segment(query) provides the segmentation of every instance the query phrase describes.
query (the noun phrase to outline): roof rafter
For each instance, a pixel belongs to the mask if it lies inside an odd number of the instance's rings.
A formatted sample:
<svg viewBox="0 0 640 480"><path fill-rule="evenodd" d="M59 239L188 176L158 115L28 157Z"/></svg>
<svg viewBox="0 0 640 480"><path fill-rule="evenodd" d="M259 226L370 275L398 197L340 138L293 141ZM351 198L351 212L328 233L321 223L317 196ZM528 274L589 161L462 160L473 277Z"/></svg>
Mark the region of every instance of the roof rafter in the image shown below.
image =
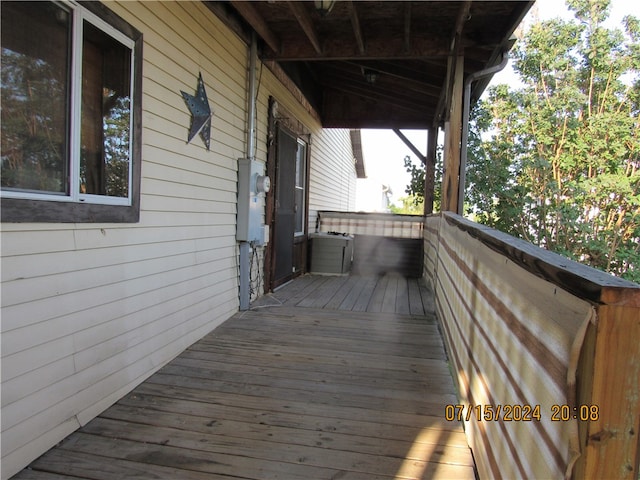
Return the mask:
<svg viewBox="0 0 640 480"><path fill-rule="evenodd" d="M231 0L231 4L250 25L274 52L279 52L281 47L281 42L279 38L270 28L267 22L253 6L250 2L235 0Z"/></svg>
<svg viewBox="0 0 640 480"><path fill-rule="evenodd" d="M360 76L351 69L369 69L377 71L380 75L376 82L377 85L381 85L398 89L398 93L405 92L408 94L415 93L419 95L434 98L439 98L439 87L422 82L418 80L402 76L395 72L392 66L387 66L376 63L342 62L345 66L350 66L351 70L347 68L341 68L337 65L323 66L321 70L324 75L330 74L342 76L346 79L354 81ZM377 88L375 84L368 87L371 88Z"/></svg>
<svg viewBox="0 0 640 480"><path fill-rule="evenodd" d="M466 0L459 8L454 28L451 35L451 40L449 43L449 53L447 65L447 72L443 89L443 93L438 104L435 115L436 121L440 121L451 100L450 97L452 91L454 79L454 71L456 63L456 58L460 55L463 50L461 43L465 23L469 18L469 13L471 6L471 0Z"/></svg>
<svg viewBox="0 0 640 480"><path fill-rule="evenodd" d="M247 43L253 31L257 32L261 62L279 65L288 78L290 85L315 108L324 125L339 126L360 125L411 128L439 127L449 118L452 101L452 81L456 74L464 77L495 65L511 44L509 40L515 28L535 0L453 0L415 1L343 0L335 2L331 14L325 15L316 9L312 1L276 0L203 0L207 5ZM472 101L486 88L486 78L474 83L472 90ZM367 69L378 73L377 78L364 74ZM457 63L460 73L454 73Z"/></svg>
<svg viewBox="0 0 640 480"><path fill-rule="evenodd" d="M306 9L304 2L294 1L289 1L288 4L297 21L303 30L317 54L322 56L322 46L310 15Z"/></svg>
<svg viewBox="0 0 640 480"><path fill-rule="evenodd" d="M385 78L390 77L406 83L407 86L415 85L415 88L427 92L433 96L439 96L441 87L436 81L437 76L431 76L422 69L413 68L405 62L404 64L391 61L360 60L362 61L349 61L345 63L368 69L374 70L384 75Z"/></svg>
<svg viewBox="0 0 640 480"><path fill-rule="evenodd" d="M348 6L349 14L359 52L363 56L365 53L365 46L361 27L357 12L355 6L351 0L348 0L347 4Z"/></svg>
<svg viewBox="0 0 640 480"><path fill-rule="evenodd" d="M322 54L318 53L315 49L302 43L296 44L285 44L279 52L266 55L271 59L278 61L297 61L365 59L399 59L406 60L410 59L441 58L447 57L450 51L445 38L412 39L411 51L407 52L404 49L404 38L375 38L367 41L365 53L361 53L355 43L348 44L341 38L329 38L324 41Z"/></svg>
<svg viewBox="0 0 640 480"><path fill-rule="evenodd" d="M411 2L406 2L404 10L404 43L405 51L408 52L411 50Z"/></svg>
<svg viewBox="0 0 640 480"><path fill-rule="evenodd" d="M325 76L325 81L327 81L326 87L341 91L379 102L384 102L399 108L404 108L408 110L415 110L417 105L426 105L433 102L429 102L430 97L418 98L416 94L412 94L408 92L401 95L382 88L368 88L357 85L355 82L345 82L346 77L330 74Z"/></svg>

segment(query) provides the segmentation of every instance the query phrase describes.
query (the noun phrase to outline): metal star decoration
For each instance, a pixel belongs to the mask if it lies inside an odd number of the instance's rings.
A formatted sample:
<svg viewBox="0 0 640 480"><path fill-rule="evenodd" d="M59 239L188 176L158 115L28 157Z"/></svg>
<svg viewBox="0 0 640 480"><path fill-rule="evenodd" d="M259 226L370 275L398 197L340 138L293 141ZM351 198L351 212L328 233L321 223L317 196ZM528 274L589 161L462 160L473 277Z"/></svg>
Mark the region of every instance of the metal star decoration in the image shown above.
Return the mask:
<svg viewBox="0 0 640 480"><path fill-rule="evenodd" d="M187 143L189 143L199 132L204 142L207 150L210 150L210 136L212 112L209 105L201 72L199 74L197 90L195 96L189 94L183 91L181 93L192 115L192 120Z"/></svg>

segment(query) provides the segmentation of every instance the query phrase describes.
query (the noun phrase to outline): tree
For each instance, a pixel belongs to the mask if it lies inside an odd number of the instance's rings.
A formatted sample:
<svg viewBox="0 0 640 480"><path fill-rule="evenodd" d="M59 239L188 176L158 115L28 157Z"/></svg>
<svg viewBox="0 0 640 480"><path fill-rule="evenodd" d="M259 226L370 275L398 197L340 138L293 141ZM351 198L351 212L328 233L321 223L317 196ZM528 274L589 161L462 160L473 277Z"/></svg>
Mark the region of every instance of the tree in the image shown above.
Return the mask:
<svg viewBox="0 0 640 480"><path fill-rule="evenodd" d="M404 156L404 165L406 170L411 176L410 182L406 187L405 192L409 196L399 199L404 202L409 201L415 207L419 207L419 215L424 212L425 169L423 164L417 165L413 162L411 156ZM434 201L434 211L440 210L441 201L441 188L443 172L442 151L442 147L438 145L436 153L435 176Z"/></svg>
<svg viewBox="0 0 640 480"><path fill-rule="evenodd" d="M42 60L2 47L2 61L0 95L2 102L1 116L2 126L0 163L2 173L1 184L3 188L12 188L38 191L65 192L67 187L64 156L66 148L65 140L66 128L66 80L55 66Z"/></svg>
<svg viewBox="0 0 640 480"><path fill-rule="evenodd" d="M569 8L576 14L576 22L567 22L556 19L532 25L514 53L515 69L525 86L513 90L503 85L491 90L488 99L478 106L477 114L486 122L488 114L490 121L483 130L491 134L470 157L470 196L483 221L549 249L595 267L636 281L640 280L640 125L638 119L639 103L640 31L637 18L625 17L626 32L606 29L602 23L608 18L609 2L601 0L568 0ZM491 165L491 175L483 177L487 169L487 158ZM480 201L492 194L493 202Z"/></svg>
<svg viewBox="0 0 640 480"><path fill-rule="evenodd" d="M478 103L474 109L470 132L465 210L479 221L599 269L640 282L640 74L640 22L630 15L624 19L624 30L604 28L603 22L609 17L609 0L568 0L568 6L575 15L575 21L553 20L535 23L529 28L513 53L514 67L523 85L515 89L502 84L489 90L488 98Z"/></svg>
<svg viewBox="0 0 640 480"><path fill-rule="evenodd" d="M390 205L390 212L397 214L422 215L424 210L423 203L423 198L412 194L407 195L398 199L402 206L398 206L394 204Z"/></svg>

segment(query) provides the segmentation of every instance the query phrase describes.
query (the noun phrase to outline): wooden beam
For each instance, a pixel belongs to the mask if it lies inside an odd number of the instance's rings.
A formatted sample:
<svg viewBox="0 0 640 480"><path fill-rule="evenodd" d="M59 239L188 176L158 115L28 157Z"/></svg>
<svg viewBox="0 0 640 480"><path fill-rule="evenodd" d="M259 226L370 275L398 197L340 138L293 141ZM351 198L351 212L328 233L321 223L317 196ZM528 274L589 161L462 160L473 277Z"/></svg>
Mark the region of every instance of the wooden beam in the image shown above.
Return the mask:
<svg viewBox="0 0 640 480"><path fill-rule="evenodd" d="M419 159L423 165L426 165L426 156L419 151L413 144L399 129L395 128L393 130L396 134L405 144Z"/></svg>
<svg viewBox="0 0 640 480"><path fill-rule="evenodd" d="M461 43L462 35L464 24L468 19L471 1L467 0L464 4L461 5L454 28L451 35L449 60L446 83L444 91L445 95L445 109L450 111L452 99L451 95L453 91L453 84L455 80L454 72L457 67L456 63L456 59L461 55L463 51Z"/></svg>
<svg viewBox="0 0 640 480"><path fill-rule="evenodd" d="M472 0L467 0L461 5L451 37L447 71L443 94L436 109L436 119L441 118L443 110L446 112L445 117L446 124L444 162L444 174L442 194L442 211L451 211L462 214L463 206L458 204L458 195L460 171L460 162L463 94L464 68L464 58L461 43L464 25L468 18Z"/></svg>
<svg viewBox="0 0 640 480"><path fill-rule="evenodd" d="M433 120L423 109L402 109L393 103L369 100L358 95L346 93L333 89L327 89L324 96L323 105L322 125L326 128L406 128L427 129Z"/></svg>
<svg viewBox="0 0 640 480"><path fill-rule="evenodd" d="M411 2L405 2L404 7L404 47L406 52L410 52L411 48Z"/></svg>
<svg viewBox="0 0 640 480"><path fill-rule="evenodd" d="M251 2L235 0L231 0L231 4L240 14L275 53L280 51L281 42L277 35L272 31L265 20L256 9L252 6Z"/></svg>
<svg viewBox="0 0 640 480"><path fill-rule="evenodd" d="M296 84L291 79L283 70L281 66L276 61L267 60L262 62L274 75L280 82L300 104L306 111L309 114L319 123L321 123L321 119L319 114Z"/></svg>
<svg viewBox="0 0 640 480"><path fill-rule="evenodd" d="M295 17L314 49L317 55L322 55L322 47L312 20L305 6L305 2L293 1L289 1L288 3L291 10Z"/></svg>
<svg viewBox="0 0 640 480"><path fill-rule="evenodd" d="M380 73L380 75L374 85L366 84L366 89L374 91L384 90L383 93L398 92L393 94L419 103L427 99L433 102L439 95L439 91L432 86L415 80L406 78L393 74L392 70L388 68L384 70L355 63L349 63L349 66L353 66L357 68L357 72L352 68L345 68L346 61L338 63L328 63L320 68L316 69L318 82L326 86L335 86L332 82L339 81L347 81L358 84L363 84L364 78L361 72L362 69L370 68Z"/></svg>
<svg viewBox="0 0 640 480"><path fill-rule="evenodd" d="M461 45L462 36L464 25L469 19L469 13L471 5L471 0L466 0L461 6L459 10L454 28L450 45L450 49L451 53L457 53Z"/></svg>
<svg viewBox="0 0 640 480"><path fill-rule="evenodd" d="M410 59L423 60L429 58L442 58L449 55L449 49L445 38L413 38L410 52L406 52L404 48L404 38L396 36L392 38L378 37L367 39L366 49L363 55L354 41L347 41L344 37L323 39L322 53L318 53L314 47L306 42L288 42L283 45L279 53L266 53L265 57L278 61L303 61L326 60L389 60Z"/></svg>
<svg viewBox="0 0 640 480"><path fill-rule="evenodd" d="M346 3L348 9L351 22L359 52L361 55L365 55L365 48L363 36L361 27L358 15L355 6L351 0L348 0Z"/></svg>
<svg viewBox="0 0 640 480"><path fill-rule="evenodd" d="M634 306L602 305L597 308L597 325L590 325L591 332L587 333L578 370L578 387L577 413L589 411L589 419L579 422L582 453L573 470L572 479L611 478L634 480L638 478L640 417L640 308Z"/></svg>
<svg viewBox="0 0 640 480"><path fill-rule="evenodd" d="M485 244L491 249L508 258L517 265L532 274L554 284L570 293L595 305L605 304L631 306L640 309L640 285L574 261L507 234L478 224L462 217L446 214L445 218L447 222Z"/></svg>
<svg viewBox="0 0 640 480"><path fill-rule="evenodd" d="M435 182L435 168L436 162L437 140L438 128L433 126L428 129L427 152L425 167L424 198L424 213L425 215L433 213L434 204Z"/></svg>
<svg viewBox="0 0 640 480"><path fill-rule="evenodd" d="M450 96L452 100L448 116L449 120L445 138L444 165L444 174L442 194L442 211L450 211L461 214L463 206L458 204L458 195L460 168L461 138L462 117L464 58L463 56L457 56L455 63L454 80Z"/></svg>
<svg viewBox="0 0 640 480"><path fill-rule="evenodd" d="M444 124L448 119L444 117L447 112L445 110L447 105L448 97L448 93L446 87L449 83L449 79L452 74L454 62L453 61L453 57L449 56L447 63L447 70L444 83L442 87L440 97L436 108L434 117L436 122L439 124Z"/></svg>
<svg viewBox="0 0 640 480"><path fill-rule="evenodd" d="M447 73L443 87L443 91L436 112L435 118L440 120L448 121L452 101L451 94L453 88L454 78L454 71L456 67L456 60L463 50L462 43L462 35L464 27L464 23L468 20L471 5L471 1L467 0L460 7L450 39L449 44L449 54L447 66Z"/></svg>
<svg viewBox="0 0 640 480"><path fill-rule="evenodd" d="M442 86L441 80L444 70L439 66L429 64L425 61L415 62L383 60L359 60L357 61L348 61L342 62L362 68L366 68L374 70L384 74L384 78L395 78L410 82L421 86L421 90L428 91L431 96L439 97Z"/></svg>
<svg viewBox="0 0 640 480"><path fill-rule="evenodd" d="M418 102L415 96L410 96L394 95L383 89L377 91L372 89L361 87L354 83L345 82L343 78L339 82L336 76L336 81L329 87L335 90L353 95L379 103L385 103L397 109L402 109L410 112L414 112L430 107L424 101Z"/></svg>

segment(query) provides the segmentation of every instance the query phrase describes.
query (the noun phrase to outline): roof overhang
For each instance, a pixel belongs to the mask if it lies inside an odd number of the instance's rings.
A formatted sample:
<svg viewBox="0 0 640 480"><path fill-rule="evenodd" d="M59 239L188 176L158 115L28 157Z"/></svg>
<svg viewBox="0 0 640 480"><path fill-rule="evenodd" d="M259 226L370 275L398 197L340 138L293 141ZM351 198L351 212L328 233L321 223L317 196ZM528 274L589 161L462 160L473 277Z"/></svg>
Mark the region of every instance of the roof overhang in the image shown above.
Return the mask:
<svg viewBox="0 0 640 480"><path fill-rule="evenodd" d="M233 0L229 2L207 2L211 9L241 33L255 30L260 40L261 59L277 64L295 84L318 114L324 127L359 128L426 128L441 125L444 120L452 82L452 59L463 55L465 76L500 63L503 53L513 46L513 34L534 1L337 1L329 13L324 15L317 10L314 2L286 1L247 1ZM477 99L490 79L486 79L474 86L472 96Z"/></svg>

